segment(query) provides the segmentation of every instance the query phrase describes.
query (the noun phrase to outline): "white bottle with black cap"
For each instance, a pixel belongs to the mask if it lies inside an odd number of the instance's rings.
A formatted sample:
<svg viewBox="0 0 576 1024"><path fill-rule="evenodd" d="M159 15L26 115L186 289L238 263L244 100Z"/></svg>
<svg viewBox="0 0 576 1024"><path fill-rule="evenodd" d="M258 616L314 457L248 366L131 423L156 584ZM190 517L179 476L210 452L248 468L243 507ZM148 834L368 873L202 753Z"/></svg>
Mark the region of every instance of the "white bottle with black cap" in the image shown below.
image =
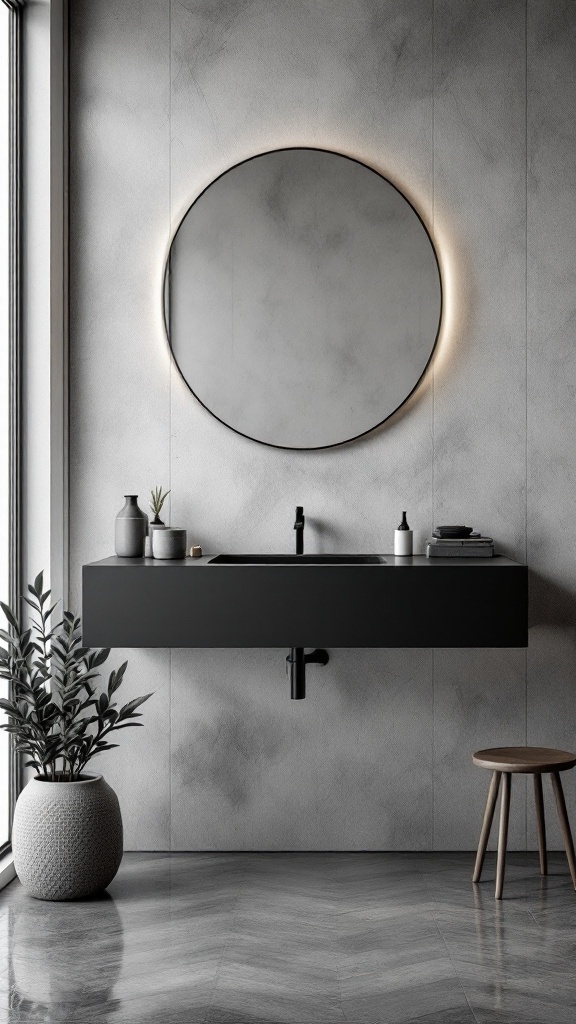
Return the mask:
<svg viewBox="0 0 576 1024"><path fill-rule="evenodd" d="M395 531L394 536L394 556L408 556L412 555L413 549L413 532L408 526L405 510L402 514L402 522Z"/></svg>

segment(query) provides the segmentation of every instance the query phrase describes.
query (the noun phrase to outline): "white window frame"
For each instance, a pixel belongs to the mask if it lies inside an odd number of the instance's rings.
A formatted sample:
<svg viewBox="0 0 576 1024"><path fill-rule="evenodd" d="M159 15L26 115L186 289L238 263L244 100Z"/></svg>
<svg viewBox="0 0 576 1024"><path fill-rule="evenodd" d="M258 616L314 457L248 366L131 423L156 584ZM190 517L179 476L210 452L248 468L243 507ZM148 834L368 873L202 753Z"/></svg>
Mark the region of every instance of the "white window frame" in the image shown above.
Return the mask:
<svg viewBox="0 0 576 1024"><path fill-rule="evenodd" d="M13 10L14 44L17 48L14 73L15 105L13 151L15 155L13 211L14 219L11 289L11 333L12 339L11 412L12 464L11 469L11 571L10 602L24 612L19 600L25 583L43 569L55 596L68 603L68 34L69 15L68 0L0 0ZM25 780L18 758L13 755L10 784L12 808ZM8 849L0 852L0 888L14 877Z"/></svg>
<svg viewBox="0 0 576 1024"><path fill-rule="evenodd" d="M21 515L21 253L21 77L22 68L21 55L23 0L1 0L9 10L9 211L8 315L9 403L9 485L8 559L9 587L8 599L12 607L16 607L20 591ZM20 766L11 742L8 785L9 791L9 812L11 818L20 786ZM10 879L10 839L0 847L0 884Z"/></svg>

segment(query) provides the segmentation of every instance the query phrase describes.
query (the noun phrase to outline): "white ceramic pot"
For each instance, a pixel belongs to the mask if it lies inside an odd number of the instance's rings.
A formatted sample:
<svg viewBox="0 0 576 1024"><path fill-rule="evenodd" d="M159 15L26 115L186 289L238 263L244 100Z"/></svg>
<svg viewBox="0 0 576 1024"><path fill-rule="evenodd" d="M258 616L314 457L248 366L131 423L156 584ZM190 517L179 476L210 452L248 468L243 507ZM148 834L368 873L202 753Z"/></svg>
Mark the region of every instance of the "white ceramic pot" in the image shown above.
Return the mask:
<svg viewBox="0 0 576 1024"><path fill-rule="evenodd" d="M105 888L117 873L123 854L123 833L120 809L116 794L100 775L84 775L76 782L49 782L36 775L19 795L15 810L12 835L15 869L26 891L35 898L47 900L66 900L85 897Z"/></svg>
<svg viewBox="0 0 576 1024"><path fill-rule="evenodd" d="M155 531L160 530L165 530L168 528L163 524L150 524L148 528L148 534L145 541L145 557L149 558L153 557L153 551L152 536Z"/></svg>

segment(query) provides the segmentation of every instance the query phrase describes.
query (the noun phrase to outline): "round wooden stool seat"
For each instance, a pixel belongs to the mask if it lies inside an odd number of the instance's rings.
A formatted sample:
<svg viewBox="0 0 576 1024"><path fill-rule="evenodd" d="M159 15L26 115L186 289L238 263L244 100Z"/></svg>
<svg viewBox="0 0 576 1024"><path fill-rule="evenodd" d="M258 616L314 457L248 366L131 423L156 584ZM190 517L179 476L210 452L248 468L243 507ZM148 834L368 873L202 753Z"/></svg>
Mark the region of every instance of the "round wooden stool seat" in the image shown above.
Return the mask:
<svg viewBox="0 0 576 1024"><path fill-rule="evenodd" d="M502 898L504 880L512 774L531 774L533 778L541 875L547 875L546 833L542 781L542 774L549 772L573 885L576 891L576 857L561 780L560 773L576 766L576 754L554 748L532 747L526 746L491 748L476 751L472 758L474 764L492 771L492 778L489 789L473 875L473 882L478 883L480 879L498 795L502 783L496 878L496 899Z"/></svg>
<svg viewBox="0 0 576 1024"><path fill-rule="evenodd" d="M502 772L532 774L558 772L568 770L576 766L576 754L552 748L534 747L510 747L492 748L476 751L473 756L473 761L475 765L495 771Z"/></svg>

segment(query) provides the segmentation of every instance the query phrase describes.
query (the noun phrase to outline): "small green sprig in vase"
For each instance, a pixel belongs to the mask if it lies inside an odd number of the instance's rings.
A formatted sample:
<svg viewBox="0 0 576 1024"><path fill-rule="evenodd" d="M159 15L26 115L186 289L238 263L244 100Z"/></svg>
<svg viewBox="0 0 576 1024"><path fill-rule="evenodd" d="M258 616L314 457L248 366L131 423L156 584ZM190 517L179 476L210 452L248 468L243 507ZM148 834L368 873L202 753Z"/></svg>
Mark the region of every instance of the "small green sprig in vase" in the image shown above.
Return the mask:
<svg viewBox="0 0 576 1024"><path fill-rule="evenodd" d="M162 487L160 486L152 489L151 494L150 507L154 515L151 525L165 525L160 517L160 513L170 490L164 492Z"/></svg>

